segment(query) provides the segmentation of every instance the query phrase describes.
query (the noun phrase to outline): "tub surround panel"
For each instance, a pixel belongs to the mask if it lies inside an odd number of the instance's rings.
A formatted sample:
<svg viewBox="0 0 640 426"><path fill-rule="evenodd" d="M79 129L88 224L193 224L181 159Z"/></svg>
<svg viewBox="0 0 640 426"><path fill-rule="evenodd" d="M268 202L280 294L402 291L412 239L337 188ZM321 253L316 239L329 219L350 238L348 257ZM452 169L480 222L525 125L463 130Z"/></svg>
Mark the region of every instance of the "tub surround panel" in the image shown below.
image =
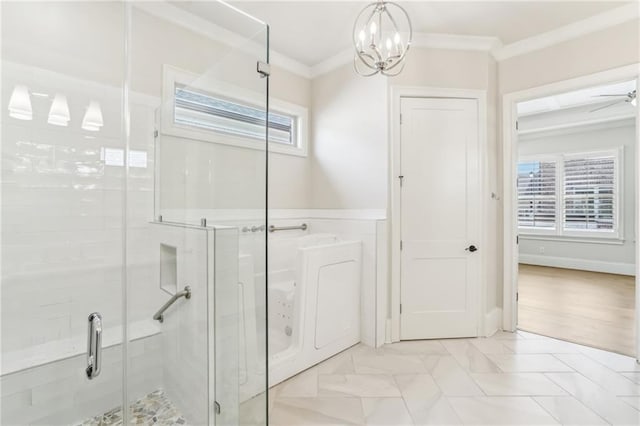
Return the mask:
<svg viewBox="0 0 640 426"><path fill-rule="evenodd" d="M167 396L192 424L207 423L209 402L208 387L208 327L209 289L213 288L208 275L209 238L207 229L201 228L178 227L159 224L152 224L155 243L149 248L157 257L155 264L160 265L160 244L176 248L177 270L177 287L180 291L188 284L191 288L192 295L190 299L178 299L164 314L164 319L160 326L162 347L161 351L164 388ZM154 273L154 282L160 287L159 266ZM166 301L172 296L164 291Z"/></svg>

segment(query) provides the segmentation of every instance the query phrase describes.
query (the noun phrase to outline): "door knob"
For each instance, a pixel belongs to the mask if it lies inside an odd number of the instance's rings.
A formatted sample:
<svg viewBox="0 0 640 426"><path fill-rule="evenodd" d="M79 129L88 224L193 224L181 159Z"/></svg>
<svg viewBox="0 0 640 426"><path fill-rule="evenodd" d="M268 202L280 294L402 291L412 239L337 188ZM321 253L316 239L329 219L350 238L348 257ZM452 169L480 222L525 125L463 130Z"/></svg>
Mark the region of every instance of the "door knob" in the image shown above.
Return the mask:
<svg viewBox="0 0 640 426"><path fill-rule="evenodd" d="M478 250L478 249L475 245L471 245L467 248L465 248L465 250L473 253L474 252Z"/></svg>

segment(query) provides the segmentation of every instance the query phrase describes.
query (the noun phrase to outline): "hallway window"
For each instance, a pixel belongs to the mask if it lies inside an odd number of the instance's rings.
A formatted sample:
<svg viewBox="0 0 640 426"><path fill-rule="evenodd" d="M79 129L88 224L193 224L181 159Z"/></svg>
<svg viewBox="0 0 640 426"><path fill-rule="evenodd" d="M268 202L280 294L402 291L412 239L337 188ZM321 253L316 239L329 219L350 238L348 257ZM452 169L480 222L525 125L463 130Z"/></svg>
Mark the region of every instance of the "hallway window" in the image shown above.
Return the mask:
<svg viewBox="0 0 640 426"><path fill-rule="evenodd" d="M522 234L538 234L564 236L618 238L620 234L620 214L618 206L621 205L620 194L621 190L620 166L622 155L622 149L584 153L546 155L538 158L529 157L518 162L518 226Z"/></svg>
<svg viewBox="0 0 640 426"><path fill-rule="evenodd" d="M517 184L518 196L518 222L520 228L532 230L556 230L557 191L556 170L556 161L537 160L539 161L526 161L518 164L518 180Z"/></svg>

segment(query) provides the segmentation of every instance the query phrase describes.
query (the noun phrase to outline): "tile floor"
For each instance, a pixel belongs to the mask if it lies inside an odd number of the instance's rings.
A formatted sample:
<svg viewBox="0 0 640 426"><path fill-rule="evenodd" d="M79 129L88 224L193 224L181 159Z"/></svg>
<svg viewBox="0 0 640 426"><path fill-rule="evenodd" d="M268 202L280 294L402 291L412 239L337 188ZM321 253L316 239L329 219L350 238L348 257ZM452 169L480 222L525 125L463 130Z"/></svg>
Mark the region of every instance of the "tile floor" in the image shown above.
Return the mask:
<svg viewBox="0 0 640 426"><path fill-rule="evenodd" d="M520 331L516 333L500 332L489 338L400 342L375 349L357 345L274 387L270 392L270 424L274 426L333 425L425 425L429 424L514 425L526 424L533 425L559 424L576 425L640 425L640 367L633 358Z"/></svg>

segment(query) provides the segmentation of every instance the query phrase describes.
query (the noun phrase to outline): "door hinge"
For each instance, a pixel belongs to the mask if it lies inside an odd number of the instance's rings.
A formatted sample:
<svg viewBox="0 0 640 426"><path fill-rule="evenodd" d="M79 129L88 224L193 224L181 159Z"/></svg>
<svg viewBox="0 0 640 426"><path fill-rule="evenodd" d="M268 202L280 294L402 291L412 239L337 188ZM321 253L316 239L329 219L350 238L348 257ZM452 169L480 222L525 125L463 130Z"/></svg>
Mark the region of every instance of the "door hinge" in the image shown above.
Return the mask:
<svg viewBox="0 0 640 426"><path fill-rule="evenodd" d="M400 125L404 124L403 123L403 116L404 115L400 114Z"/></svg>
<svg viewBox="0 0 640 426"><path fill-rule="evenodd" d="M404 175L403 177L403 175L399 175L398 177L399 179L400 185L402 188L403 184Z"/></svg>
<svg viewBox="0 0 640 426"><path fill-rule="evenodd" d="M400 250L403 250L403 242L404 241L400 240Z"/></svg>
<svg viewBox="0 0 640 426"><path fill-rule="evenodd" d="M516 120L515 125L516 130L519 130L519 122L517 121Z"/></svg>
<svg viewBox="0 0 640 426"><path fill-rule="evenodd" d="M154 134L153 132L154 138L157 138L159 136L159 132L158 130L154 130Z"/></svg>
<svg viewBox="0 0 640 426"><path fill-rule="evenodd" d="M402 314L402 304L400 304L400 314Z"/></svg>
<svg viewBox="0 0 640 426"><path fill-rule="evenodd" d="M519 235L517 235L516 238L516 243L518 246L519 242Z"/></svg>
<svg viewBox="0 0 640 426"><path fill-rule="evenodd" d="M270 76L271 71L270 69L270 65L267 63L258 60L257 65L257 71L260 75L262 78Z"/></svg>
<svg viewBox="0 0 640 426"><path fill-rule="evenodd" d="M516 302L520 301L519 300L519 292L517 292L516 295Z"/></svg>
<svg viewBox="0 0 640 426"><path fill-rule="evenodd" d="M221 407L219 403L220 402L214 401L214 412L219 415L221 412Z"/></svg>

